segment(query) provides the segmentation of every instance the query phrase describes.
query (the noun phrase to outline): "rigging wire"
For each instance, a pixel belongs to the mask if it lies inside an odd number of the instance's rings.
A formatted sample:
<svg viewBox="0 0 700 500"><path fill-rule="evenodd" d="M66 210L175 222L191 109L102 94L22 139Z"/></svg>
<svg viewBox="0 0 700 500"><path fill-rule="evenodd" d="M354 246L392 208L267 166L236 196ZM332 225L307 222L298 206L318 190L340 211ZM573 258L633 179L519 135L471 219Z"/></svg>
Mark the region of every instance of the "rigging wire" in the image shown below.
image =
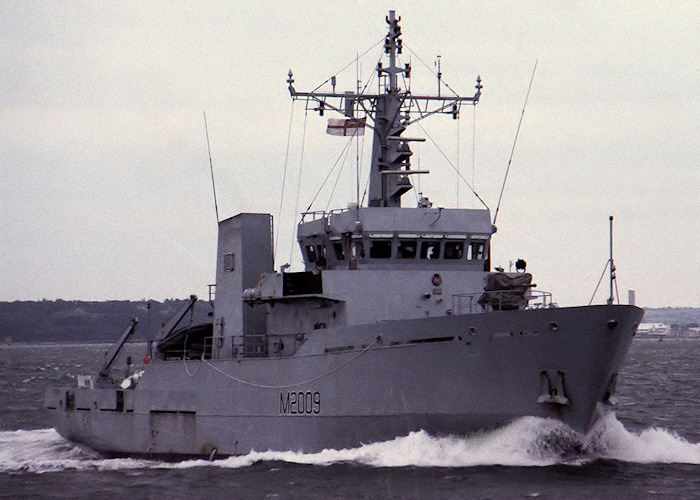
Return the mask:
<svg viewBox="0 0 700 500"><path fill-rule="evenodd" d="M588 304L589 306L592 303L601 283L606 271L611 264L611 260L608 260L604 268L600 278L591 298ZM614 281L615 294L617 299L618 305L620 302L617 282L615 278Z"/></svg>
<svg viewBox="0 0 700 500"><path fill-rule="evenodd" d="M312 199L306 210L308 212L317 198L320 194L323 188L340 161L344 154L347 155L349 150L349 147L352 142L352 138L348 141L347 141L343 149L338 156L332 167L329 171L321 185L316 193Z"/></svg>
<svg viewBox="0 0 700 500"><path fill-rule="evenodd" d="M474 183L475 131L475 110L476 106L474 105L473 125L472 136L472 184L466 181L460 172L459 166L460 162L460 134L459 121L457 127L457 167L453 164L435 142L432 138L430 138L433 143L440 152L450 164L457 174L471 190L479 201L488 209L488 207L485 203L472 187ZM431 66L426 63L417 53L404 43L404 47L413 55L427 68L429 72L436 76L436 74ZM452 89L450 85L445 82L444 79L440 78L440 82L456 96L460 95ZM457 186L457 207L459 207L460 193L458 181ZM422 126L421 129L430 137ZM404 76L404 85L406 80Z"/></svg>
<svg viewBox="0 0 700 500"><path fill-rule="evenodd" d="M369 186L370 178L370 176L367 176L367 181L366 179L365 187L363 191L363 194L361 202L358 206L358 207L363 205L367 195Z"/></svg>
<svg viewBox="0 0 700 500"><path fill-rule="evenodd" d="M357 198L357 206L360 207L361 203L359 196L359 190L360 180L362 177L362 172L364 165L363 159L363 155L358 153L359 154L357 170L357 185L358 189ZM365 137L363 134L361 144L358 149L364 153L365 141ZM364 192L363 194L362 200L364 200ZM369 175L368 178L369 180Z"/></svg>
<svg viewBox="0 0 700 500"><path fill-rule="evenodd" d="M358 57L362 57L372 50L380 44L384 42L384 38L381 38L379 41L366 50ZM356 63L357 58L349 63L341 69L333 74L334 77L341 73L349 67ZM320 88L327 83L330 82L332 77L329 78L316 87L310 92L314 92Z"/></svg>
<svg viewBox="0 0 700 500"><path fill-rule="evenodd" d="M362 167L361 158L359 151L364 149L365 134L362 134L362 142L360 146L358 134L354 134L348 143L344 146L334 164L307 208L308 212L320 193L325 184L328 180L336 167L338 162L343 154L349 154L349 147L353 138L357 138L357 149L356 154L358 158L357 164L356 181L356 195L358 206L362 205L359 199L359 180L362 174ZM339 74L353 64L358 64L359 59L378 46L384 39L380 40L360 55L356 56L355 60L349 63L334 75ZM374 80L375 75L373 71L370 77L361 90L357 89L357 95L362 97ZM332 197L338 182L340 174L342 171L342 165L339 173L330 196ZM313 91L317 90L331 80L329 77L328 79L316 87ZM366 186L362 199L363 203L367 190ZM379 56L378 61L381 60L383 49ZM355 74L359 85L359 75ZM306 110L308 111L308 98L307 100ZM364 106L363 111L367 112ZM377 65L374 66L376 70Z"/></svg>
<svg viewBox="0 0 700 500"><path fill-rule="evenodd" d="M589 306L592 303L601 283L607 269L610 264L610 260L608 260L604 268L600 278L591 298L588 304ZM619 301L619 296L618 298L618 303Z"/></svg>
<svg viewBox="0 0 700 500"><path fill-rule="evenodd" d="M341 177L342 173L351 149L349 146L345 151L345 155L342 162L339 170L334 184L325 207L323 211L327 211L330 204L332 200L333 194L334 194L338 183ZM352 137L349 142L351 145L352 141ZM359 192L359 183L358 185L358 194Z"/></svg>
<svg viewBox="0 0 700 500"><path fill-rule="evenodd" d="M419 197L419 193L421 193L420 181L421 177L419 174L416 179L416 185L412 191L413 191L415 198L416 202L416 206L419 206L420 201ZM416 155L417 161L417 169L420 170L420 151L417 147Z"/></svg>
<svg viewBox="0 0 700 500"><path fill-rule="evenodd" d="M280 203L278 211L278 220L275 238L275 241L273 257L273 264L277 254L277 248L279 240L279 234L281 226L282 226L281 221L286 181L288 162L290 147L290 143L293 119L294 105L295 101L293 99L290 108L290 115L288 131L287 144L286 149L282 183L282 190L280 199Z"/></svg>
<svg viewBox="0 0 700 500"><path fill-rule="evenodd" d="M458 173L460 169L460 126L461 120L457 119L457 144L456 146L457 150L456 155L457 159L456 163L458 164L456 166ZM457 189L456 198L456 208L460 208L460 188L459 190L460 185L459 180L456 183Z"/></svg>
<svg viewBox="0 0 700 500"><path fill-rule="evenodd" d="M452 162L442 150L439 146L421 124L417 122L417 124L438 150L450 165L455 171L461 180L469 187L472 192L481 203L488 209L489 207L473 188L472 186L456 168Z"/></svg>
<svg viewBox="0 0 700 500"><path fill-rule="evenodd" d="M610 304L614 304L613 291L613 285L618 304L620 303L619 294L616 276L616 269L613 258L613 216L609 216L610 226L610 256L604 268L600 278L588 305L591 305L601 283L607 269L610 268L610 296L606 303Z"/></svg>
<svg viewBox="0 0 700 500"><path fill-rule="evenodd" d="M355 176L356 174L355 185L356 189L355 196L356 208L359 209L360 183L360 157L359 153L360 147L359 148L360 142L358 133L359 129L351 136L355 138L356 154L356 169ZM356 55L356 90L359 95L360 78L359 55ZM328 202L327 209L330 202L330 198L331 198L341 174L342 170L342 165L339 174ZM357 102L353 107L359 109ZM355 110L353 108L353 115L355 114ZM365 87L366 88L371 77ZM343 165L344 167L345 160L344 159Z"/></svg>
<svg viewBox="0 0 700 500"><path fill-rule="evenodd" d="M308 108L308 104L305 110L301 153L300 157L299 172L297 186L296 199L295 203L294 218L298 212L299 205L299 200L301 185L301 181L303 168L303 164L305 145L305 137L307 128ZM294 229L292 229L292 244L290 249L290 253L289 262L291 265L293 253L295 246L293 240Z"/></svg>
<svg viewBox="0 0 700 500"><path fill-rule="evenodd" d="M475 147L476 125L476 106L473 106L472 134L472 185L475 186Z"/></svg>
<svg viewBox="0 0 700 500"><path fill-rule="evenodd" d="M357 186L357 206L360 207L364 201L367 191L369 183L369 176L363 192L362 200L359 199L359 181L362 176L362 169L363 167L362 156L360 156L357 166L357 180L356 178ZM375 66L375 71L371 72L371 76L368 79L360 94L363 95L371 84L372 84L376 75L377 63ZM365 136L363 133L362 138L362 143L359 149L364 152L365 140ZM381 61L383 50L382 48L377 61ZM363 106L363 110L367 115L371 116ZM370 49L363 54L364 55L372 49ZM377 47L376 43L372 48Z"/></svg>
<svg viewBox="0 0 700 500"><path fill-rule="evenodd" d="M219 216L217 198L216 193L214 176L210 145L207 123L206 117L206 113L204 110L204 121L208 152L210 166L210 170L212 181L213 192L215 207L215 211L217 222L217 226L219 222Z"/></svg>
<svg viewBox="0 0 700 500"><path fill-rule="evenodd" d="M403 42L403 47L407 48L411 53L413 55L435 76L437 75L430 66L421 59L419 55ZM459 94L452 89L449 84L447 84L441 77L440 82L456 96L459 97ZM445 98L448 99L450 98Z"/></svg>
<svg viewBox="0 0 700 500"><path fill-rule="evenodd" d="M538 60L536 60L531 77L522 111L521 114L516 132L515 138L513 144L504 179L497 206L495 212L493 223L495 225L503 194L506 183L511 165L512 160L517 141L524 115L531 88L534 78L535 73L537 66Z"/></svg>

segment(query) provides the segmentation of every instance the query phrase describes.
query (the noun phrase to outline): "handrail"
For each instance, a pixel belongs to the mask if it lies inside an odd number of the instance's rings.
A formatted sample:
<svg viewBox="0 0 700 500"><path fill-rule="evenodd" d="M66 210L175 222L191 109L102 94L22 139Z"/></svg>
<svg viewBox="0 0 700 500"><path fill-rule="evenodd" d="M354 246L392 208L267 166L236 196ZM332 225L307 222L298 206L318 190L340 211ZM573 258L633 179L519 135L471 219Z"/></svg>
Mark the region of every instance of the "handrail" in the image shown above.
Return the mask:
<svg viewBox="0 0 700 500"><path fill-rule="evenodd" d="M322 210L318 210L316 211L310 211L304 212L300 215L302 215L301 222L306 222L307 215L308 216L312 216L311 221L322 219L326 216L326 212Z"/></svg>
<svg viewBox="0 0 700 500"><path fill-rule="evenodd" d="M156 340L151 341L151 350L158 353L155 358L166 361L181 360L212 359L213 355L214 336L202 337L202 344L195 347L191 345L188 347L183 343L182 348L176 349L169 349L164 352L158 352L156 348L158 341ZM242 357L247 358L264 357L268 357L268 336L264 334L236 336L231 338L235 354L237 346L242 348ZM242 343L237 345L236 340ZM233 354L234 358L239 356Z"/></svg>
<svg viewBox="0 0 700 500"><path fill-rule="evenodd" d="M351 210L356 210L356 208L337 208L327 211L323 210L307 211L301 213L301 221L302 223L306 221L307 216L312 216L311 221L317 220L347 212Z"/></svg>
<svg viewBox="0 0 700 500"><path fill-rule="evenodd" d="M504 297L512 298L514 290L497 290L495 291L488 291L489 295L498 297L498 306L497 308L490 304L479 304L478 300L485 292L458 294L452 295L452 315L484 313L502 310ZM516 309L534 309L556 307L556 304L552 300L552 295L550 292L535 290L530 290L522 297L522 301L525 307L519 307ZM539 301L532 305L533 300Z"/></svg>

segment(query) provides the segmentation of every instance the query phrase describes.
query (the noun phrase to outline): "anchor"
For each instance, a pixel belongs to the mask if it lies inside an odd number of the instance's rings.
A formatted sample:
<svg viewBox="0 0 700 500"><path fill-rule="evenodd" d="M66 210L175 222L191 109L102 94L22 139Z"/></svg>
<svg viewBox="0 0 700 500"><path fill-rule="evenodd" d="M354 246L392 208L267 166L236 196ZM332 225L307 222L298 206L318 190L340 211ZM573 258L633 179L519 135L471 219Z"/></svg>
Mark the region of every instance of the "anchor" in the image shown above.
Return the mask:
<svg viewBox="0 0 700 500"><path fill-rule="evenodd" d="M541 373L541 386L540 395L537 400L538 403L545 403L559 405L569 405L569 400L565 393L564 379L565 375L563 371L557 371L556 380L555 384L553 386L547 370L543 370Z"/></svg>

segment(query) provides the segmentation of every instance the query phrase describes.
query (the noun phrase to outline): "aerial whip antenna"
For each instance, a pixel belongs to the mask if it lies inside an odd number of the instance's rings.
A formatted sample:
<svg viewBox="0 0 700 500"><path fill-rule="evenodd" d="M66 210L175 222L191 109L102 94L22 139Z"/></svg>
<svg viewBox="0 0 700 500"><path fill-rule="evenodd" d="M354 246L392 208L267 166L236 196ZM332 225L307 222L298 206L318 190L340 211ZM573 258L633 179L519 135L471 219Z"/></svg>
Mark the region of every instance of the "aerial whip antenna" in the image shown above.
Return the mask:
<svg viewBox="0 0 700 500"><path fill-rule="evenodd" d="M204 120L207 143L209 159L212 182L213 191L215 207L215 211L217 222L219 222L219 217L217 199L215 187L215 182L214 178L213 167L208 130L206 116L206 112L204 112Z"/></svg>
<svg viewBox="0 0 700 500"><path fill-rule="evenodd" d="M536 60L533 70L530 82L528 88L525 100L519 121L507 168L505 174L503 183L495 213L493 223L495 225L503 194L512 160L514 152L518 137L525 111L531 88L533 82L538 60Z"/></svg>

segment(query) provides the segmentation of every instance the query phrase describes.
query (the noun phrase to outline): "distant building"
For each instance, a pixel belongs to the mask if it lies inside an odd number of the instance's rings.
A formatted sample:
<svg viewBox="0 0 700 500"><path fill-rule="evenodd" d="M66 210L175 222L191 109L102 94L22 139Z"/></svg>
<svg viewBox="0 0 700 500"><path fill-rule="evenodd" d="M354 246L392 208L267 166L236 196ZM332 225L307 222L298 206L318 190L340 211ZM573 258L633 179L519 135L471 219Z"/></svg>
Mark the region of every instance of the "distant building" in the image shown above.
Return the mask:
<svg viewBox="0 0 700 500"><path fill-rule="evenodd" d="M650 336L660 336L669 334L669 326L662 323L641 323L637 329L637 334L643 336L649 335Z"/></svg>

